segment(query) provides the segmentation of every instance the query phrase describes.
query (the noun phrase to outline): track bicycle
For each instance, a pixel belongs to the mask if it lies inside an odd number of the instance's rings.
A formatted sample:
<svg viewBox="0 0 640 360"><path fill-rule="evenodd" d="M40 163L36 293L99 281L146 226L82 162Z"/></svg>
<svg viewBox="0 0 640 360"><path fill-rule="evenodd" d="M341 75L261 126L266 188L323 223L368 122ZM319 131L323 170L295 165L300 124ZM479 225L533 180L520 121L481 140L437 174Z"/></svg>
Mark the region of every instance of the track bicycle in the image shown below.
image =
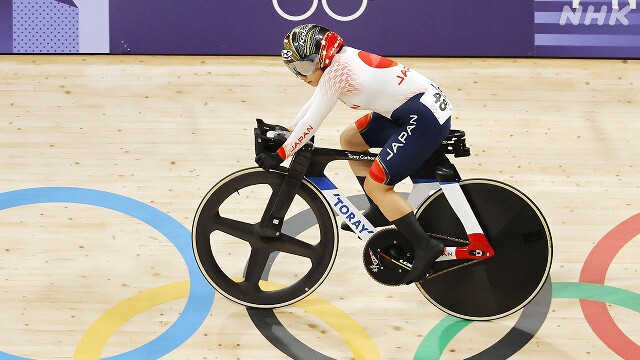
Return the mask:
<svg viewBox="0 0 640 360"><path fill-rule="evenodd" d="M309 295L319 287L331 271L337 254L339 229L335 214L340 216L364 243L362 260L366 271L375 281L392 286L401 284L413 261L413 246L394 226L375 228L325 174L326 166L333 161L344 160L372 162L378 154L316 147L312 140L294 154L289 166L267 171L254 167L239 170L223 178L208 191L197 208L192 229L193 251L200 269L210 284L224 297L247 307L274 308L293 304ZM411 177L413 187L407 201L414 207L417 219L430 236L444 243L445 249L428 276L415 284L425 298L445 313L468 320L491 320L512 314L530 302L541 289L549 273L552 259L552 240L548 225L542 213L529 197L510 185L491 179L462 179L447 156L464 157L471 155L463 131L452 130L437 150ZM278 132L281 127L258 120L254 133L256 154L266 151L275 152L287 139Z"/></svg>

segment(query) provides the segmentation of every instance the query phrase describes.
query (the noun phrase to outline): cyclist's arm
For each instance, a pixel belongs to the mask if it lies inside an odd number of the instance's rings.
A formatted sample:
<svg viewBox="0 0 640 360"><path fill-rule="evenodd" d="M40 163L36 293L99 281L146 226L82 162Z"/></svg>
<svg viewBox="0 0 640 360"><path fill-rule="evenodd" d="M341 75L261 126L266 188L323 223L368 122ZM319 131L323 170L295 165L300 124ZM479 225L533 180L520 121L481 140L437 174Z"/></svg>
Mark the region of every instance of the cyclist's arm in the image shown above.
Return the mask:
<svg viewBox="0 0 640 360"><path fill-rule="evenodd" d="M321 82L310 100L305 107L308 105L308 109L298 122L287 140L277 152L284 160L292 155L301 147L308 142L318 129L320 125L329 114L334 107L338 100L338 94L330 89L325 88Z"/></svg>
<svg viewBox="0 0 640 360"><path fill-rule="evenodd" d="M300 110L296 116L293 122L288 126L288 130L291 132L295 129L297 125L308 112L309 108L310 108L312 103L312 99L310 99Z"/></svg>

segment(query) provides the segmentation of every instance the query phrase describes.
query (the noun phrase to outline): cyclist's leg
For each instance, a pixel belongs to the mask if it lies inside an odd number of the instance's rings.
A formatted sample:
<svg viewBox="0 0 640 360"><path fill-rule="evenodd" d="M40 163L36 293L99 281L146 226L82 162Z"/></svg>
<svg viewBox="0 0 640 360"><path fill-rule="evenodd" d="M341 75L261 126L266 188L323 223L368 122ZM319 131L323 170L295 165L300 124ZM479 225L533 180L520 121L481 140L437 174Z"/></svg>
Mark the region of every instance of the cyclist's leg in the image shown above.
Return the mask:
<svg viewBox="0 0 640 360"><path fill-rule="evenodd" d="M390 137L397 132L399 126L383 115L374 112L370 112L348 126L340 135L340 142L342 149L353 151L366 152L371 148L380 148L384 146ZM366 177L369 171L370 164L362 161L348 161L353 172L356 177Z"/></svg>
<svg viewBox="0 0 640 360"><path fill-rule="evenodd" d="M410 207L401 196L392 194L394 186L407 177L417 169L432 155L449 133L450 129L450 119L442 125L427 107L418 100L422 94L418 94L397 109L392 115L395 130L391 135L385 134L387 140L370 169L367 181L371 190L367 191L389 219L393 220L405 215ZM403 205L395 208L399 198L403 199ZM389 196L389 204L382 200ZM374 198L372 191L376 193Z"/></svg>
<svg viewBox="0 0 640 360"><path fill-rule="evenodd" d="M398 126L389 119L375 112L371 112L363 116L353 123L348 126L341 134L340 139L341 147L346 150L365 152L374 147L383 147L391 135L397 132ZM390 225L390 223L378 208L365 191L365 195L369 203L369 208L364 211L364 215L375 227ZM349 161L349 164L357 180L364 191L364 183L370 168L371 164L363 161ZM351 231L350 227L345 223L340 226L344 230Z"/></svg>
<svg viewBox="0 0 640 360"><path fill-rule="evenodd" d="M379 207L383 213L398 229L405 236L414 244L415 252L415 257L412 269L405 278L405 284L417 281L424 277L435 261L442 253L443 247L442 243L433 240L422 230L408 202L393 189L395 185L414 171L435 151L450 131L450 119L442 125L427 107L419 101L421 93L410 99L392 114L392 120L401 126L387 142L372 166L365 183L366 191Z"/></svg>

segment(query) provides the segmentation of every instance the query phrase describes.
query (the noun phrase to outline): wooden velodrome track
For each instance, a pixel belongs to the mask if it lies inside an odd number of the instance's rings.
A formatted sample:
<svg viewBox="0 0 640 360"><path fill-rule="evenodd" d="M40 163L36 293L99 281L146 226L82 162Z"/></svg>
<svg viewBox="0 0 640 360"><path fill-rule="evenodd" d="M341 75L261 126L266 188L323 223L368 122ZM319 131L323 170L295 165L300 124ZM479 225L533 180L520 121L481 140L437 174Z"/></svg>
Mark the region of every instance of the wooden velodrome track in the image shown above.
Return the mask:
<svg viewBox="0 0 640 360"><path fill-rule="evenodd" d="M547 216L554 239L553 286L543 290L544 297L526 317L521 312L496 321L467 323L452 320L425 300L414 286L385 287L370 279L361 265L362 244L353 234L342 232L337 260L327 280L303 303L250 316L244 308L215 294L194 266L189 234L196 207L209 188L228 173L254 164L252 131L255 117L287 125L313 90L297 79L274 57L78 56L6 56L0 57L1 150L0 163L0 276L1 282L0 358L65 359L125 358L138 359L284 359L294 352L296 358L419 359L505 358L514 353L513 359L640 359L640 146L640 61L531 59L399 59L439 83L455 106L453 127L465 130L472 157L453 160L463 177L487 177L508 182L526 192ZM363 114L339 103L316 135L318 145L337 147L340 130ZM330 166L328 175L348 194L362 194L344 162Z"/></svg>

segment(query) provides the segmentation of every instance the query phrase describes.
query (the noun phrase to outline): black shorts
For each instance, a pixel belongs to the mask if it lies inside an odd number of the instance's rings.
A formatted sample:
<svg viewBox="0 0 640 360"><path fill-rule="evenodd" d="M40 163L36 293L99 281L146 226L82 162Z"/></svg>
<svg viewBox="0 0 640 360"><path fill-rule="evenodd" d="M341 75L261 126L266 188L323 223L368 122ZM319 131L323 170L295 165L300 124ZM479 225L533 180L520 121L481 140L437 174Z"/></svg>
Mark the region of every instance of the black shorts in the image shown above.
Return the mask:
<svg viewBox="0 0 640 360"><path fill-rule="evenodd" d="M416 170L432 155L449 133L451 125L451 117L441 124L429 108L420 101L423 93L419 93L411 98L393 112L390 119L375 112L365 115L356 122L356 126L366 144L372 148L382 148L368 175L376 182L388 185L394 185L407 177Z"/></svg>

